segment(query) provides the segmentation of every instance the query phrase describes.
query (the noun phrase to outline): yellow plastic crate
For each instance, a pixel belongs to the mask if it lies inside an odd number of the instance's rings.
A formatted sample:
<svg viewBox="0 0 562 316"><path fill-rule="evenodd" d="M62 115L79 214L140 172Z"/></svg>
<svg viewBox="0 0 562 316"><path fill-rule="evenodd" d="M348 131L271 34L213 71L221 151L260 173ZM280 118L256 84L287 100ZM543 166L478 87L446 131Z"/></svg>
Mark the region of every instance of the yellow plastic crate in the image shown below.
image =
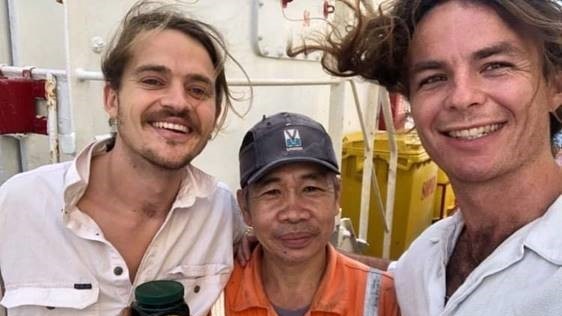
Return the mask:
<svg viewBox="0 0 562 316"><path fill-rule="evenodd" d="M394 208L393 233L391 239L390 259L397 259L413 240L427 227L432 223L434 208L434 198L437 181L437 165L432 162L422 146L416 132L396 135L397 140L398 160ZM343 216L351 218L355 229L359 231L359 220L364 153L362 133L348 134L343 140L342 169L342 195L341 204L343 212ZM384 226L376 201L375 191L372 186L369 214L369 225L367 237L368 247L365 254L382 257ZM384 205L386 201L389 153L388 138L386 132L380 132L375 135L373 162Z"/></svg>
<svg viewBox="0 0 562 316"><path fill-rule="evenodd" d="M433 222L437 221L448 216L453 212L456 207L455 196L451 185L449 179L443 170L439 169L437 177L437 186L435 196L434 205Z"/></svg>

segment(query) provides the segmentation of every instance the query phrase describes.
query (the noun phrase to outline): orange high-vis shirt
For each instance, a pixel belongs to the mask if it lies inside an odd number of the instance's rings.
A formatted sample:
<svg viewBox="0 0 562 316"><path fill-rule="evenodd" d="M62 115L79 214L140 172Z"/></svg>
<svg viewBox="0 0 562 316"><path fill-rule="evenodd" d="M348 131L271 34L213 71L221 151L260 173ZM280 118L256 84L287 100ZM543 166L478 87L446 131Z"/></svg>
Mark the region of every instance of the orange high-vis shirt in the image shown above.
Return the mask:
<svg viewBox="0 0 562 316"><path fill-rule="evenodd" d="M308 311L306 316L333 315L352 316L356 315L383 316L396 316L400 315L394 289L393 278L385 272L371 268L339 253L330 245L327 248L327 265L325 273ZM248 264L244 268L237 264L225 289L225 316L277 316L276 311L266 296L261 279L261 272L262 250L258 247L254 252Z"/></svg>

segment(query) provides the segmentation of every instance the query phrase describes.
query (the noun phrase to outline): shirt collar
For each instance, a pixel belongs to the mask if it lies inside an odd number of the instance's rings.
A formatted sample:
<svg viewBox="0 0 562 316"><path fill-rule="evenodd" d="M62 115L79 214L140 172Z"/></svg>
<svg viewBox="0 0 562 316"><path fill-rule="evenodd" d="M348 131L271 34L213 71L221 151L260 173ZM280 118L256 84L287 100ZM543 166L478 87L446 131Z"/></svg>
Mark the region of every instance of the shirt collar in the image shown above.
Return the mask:
<svg viewBox="0 0 562 316"><path fill-rule="evenodd" d="M533 225L525 241L524 245L538 254L538 255L551 262L558 265L562 265L562 238L560 238L560 230L562 226L562 194L550 206L543 216L537 219L529 225Z"/></svg>
<svg viewBox="0 0 562 316"><path fill-rule="evenodd" d="M334 286L334 276L338 273L337 264L337 253L333 246L327 245L327 263L326 270L311 304L310 311L315 312L322 312L337 315L344 315L346 305L348 303L344 298L349 295L344 293L348 287L343 285ZM242 283L242 287L235 298L233 306L233 311L238 312L252 308L269 309L271 305L266 295L261 278L261 268L263 256L263 251L259 245L254 251L247 267L242 272L242 280L248 280Z"/></svg>
<svg viewBox="0 0 562 316"><path fill-rule="evenodd" d="M70 213L75 207L78 202L85 192L89 182L92 158L100 154L107 152L107 145L113 141L110 137L106 139L95 141L86 146L74 159L65 175L64 186L64 214ZM188 165L186 168L186 174L183 180L179 191L173 204L173 208L186 208L192 206L195 202L197 198L209 198L215 191L217 186L217 182L215 178L207 174L194 166Z"/></svg>
<svg viewBox="0 0 562 316"><path fill-rule="evenodd" d="M247 267L242 270L242 280L246 280L241 285L241 289L238 293L234 301L233 308L234 312L240 312L252 308L256 308L267 309L270 304L268 299L266 296L261 277L261 269L263 254L262 248L258 245L254 250L250 259L248 262Z"/></svg>
<svg viewBox="0 0 562 316"><path fill-rule="evenodd" d="M441 254L446 262L450 256L454 249L457 240L464 226L464 222L461 211L457 208L453 215L443 219L432 225L432 229L428 230L429 234L428 239L433 246L439 247Z"/></svg>
<svg viewBox="0 0 562 316"><path fill-rule="evenodd" d="M90 167L92 158L97 155L107 151L107 145L113 140L110 138L92 142L83 149L75 158L72 162L70 167L67 171L64 178L64 214L68 214L76 205L86 190L90 175Z"/></svg>
<svg viewBox="0 0 562 316"><path fill-rule="evenodd" d="M196 199L205 199L211 197L217 188L217 180L213 177L194 166L188 165L186 168L186 175L183 180L175 201L172 208L186 208L191 206L195 203Z"/></svg>
<svg viewBox="0 0 562 316"><path fill-rule="evenodd" d="M326 270L322 279L319 287L314 297L310 310L314 312L321 312L329 314L344 315L346 310L346 305L350 303L345 299L349 294L346 293L350 287L354 287L356 284L347 284L345 278L337 278L338 270L337 260L338 254L334 247L328 244L327 249L327 263ZM337 280L345 283L334 286Z"/></svg>
<svg viewBox="0 0 562 316"><path fill-rule="evenodd" d="M515 258L522 255L522 247L524 246L532 250L545 259L557 265L562 265L562 239L559 235L560 227L562 227L562 196L561 194L547 210L544 215L527 224L514 233L507 239L522 238L517 249L513 249ZM462 230L464 223L461 212L457 209L454 215L439 222L433 225L442 225L440 229L435 229L429 239L436 244L443 242L443 249L446 254L446 258L450 257L451 253Z"/></svg>

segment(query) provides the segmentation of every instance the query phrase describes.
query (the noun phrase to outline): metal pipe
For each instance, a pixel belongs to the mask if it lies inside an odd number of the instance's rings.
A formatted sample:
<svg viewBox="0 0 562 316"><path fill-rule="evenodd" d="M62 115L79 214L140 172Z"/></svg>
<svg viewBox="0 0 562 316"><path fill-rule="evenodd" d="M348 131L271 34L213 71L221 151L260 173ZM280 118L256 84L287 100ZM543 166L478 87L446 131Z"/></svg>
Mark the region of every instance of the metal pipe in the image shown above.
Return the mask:
<svg viewBox="0 0 562 316"><path fill-rule="evenodd" d="M324 85L331 85L338 84L346 80L330 79L259 79L255 80L235 79L230 79L227 83L231 86L301 86ZM102 72L96 71L90 71L79 68L75 70L76 79L84 81L102 81L104 80Z"/></svg>
<svg viewBox="0 0 562 316"><path fill-rule="evenodd" d="M8 21L8 25L10 52L10 64L19 64L19 48L17 44L17 39L19 35L16 25L15 10L15 0L7 0L6 4L7 4ZM26 171L28 163L27 162L27 150L25 144L25 140L23 134L18 136L14 136L17 142L18 147L19 161L19 168L18 172Z"/></svg>
<svg viewBox="0 0 562 316"><path fill-rule="evenodd" d="M321 80L323 79L267 79L253 80L249 81L237 79L238 80L228 80L229 85L236 86L303 86L326 85L336 85L342 82L342 80L327 79Z"/></svg>
<svg viewBox="0 0 562 316"><path fill-rule="evenodd" d="M342 81L337 84L331 85L330 88L329 115L328 132L332 139L333 146L337 159L341 167L342 156L342 144L343 126L344 108L343 106L345 98L345 81Z"/></svg>
<svg viewBox="0 0 562 316"><path fill-rule="evenodd" d="M364 154L362 180L360 208L359 235L360 239L367 241L367 235L369 227L370 204L371 194L371 186L375 188L377 203L382 210L382 200L379 187L376 178L373 160L374 154L374 150L372 146L373 142L373 135L379 107L378 98L380 88L373 86L369 91L369 95L366 110L366 117L370 118L362 125L364 138ZM384 224L384 215L381 214Z"/></svg>
<svg viewBox="0 0 562 316"><path fill-rule="evenodd" d="M58 130L58 120L57 99L56 90L57 82L53 74L48 74L45 83L45 91L46 103L48 111L47 120L47 132L49 143L50 162L53 163L59 162Z"/></svg>
<svg viewBox="0 0 562 316"><path fill-rule="evenodd" d="M323 85L336 85L345 81L350 81L350 79L339 80L337 79L259 79L255 80L235 79L228 80L228 84L232 86L300 86ZM90 71L79 68L75 70L76 79L83 81L102 81L104 80L102 72L96 71ZM31 70L34 77L45 78L48 73L58 76L66 76L66 71L57 69L32 68ZM29 69L29 67L18 67L14 66L0 65L0 69L4 74L13 75L21 75L22 72Z"/></svg>
<svg viewBox="0 0 562 316"><path fill-rule="evenodd" d="M70 11L69 4L66 0L63 4L64 14L64 32L65 54L65 69L64 84L57 85L57 95L59 99L59 110L58 114L59 118L59 145L62 152L66 154L74 155L76 151L76 138L74 130L73 103L72 86L71 82L73 74L72 71L72 61L71 56L75 56L71 52L71 38L70 34L71 26L69 21ZM58 78L59 84L62 78Z"/></svg>
<svg viewBox="0 0 562 316"><path fill-rule="evenodd" d="M398 158L394 124L390 105L388 92L385 89L380 96L382 106L382 110L388 136L389 150L390 152L389 167L387 183L386 212L385 216L389 230L385 232L383 240L383 258L390 259L390 252L391 242L394 211L395 192L397 172L397 158Z"/></svg>
<svg viewBox="0 0 562 316"><path fill-rule="evenodd" d="M18 65L20 61L19 60L19 48L17 44L17 40L19 36L17 26L16 28L15 9L15 0L7 0L6 5L7 3L8 21L9 21L8 28L9 35L10 41L10 52L11 54L10 63Z"/></svg>
<svg viewBox="0 0 562 316"><path fill-rule="evenodd" d="M33 77L39 79L46 79L47 75L50 74L61 77L66 76L66 72L64 70L40 68L28 67L12 66L4 65L0 65L0 71L3 75L10 76L22 76L24 71L30 71Z"/></svg>
<svg viewBox="0 0 562 316"><path fill-rule="evenodd" d="M365 149L368 151L372 150L370 148L371 144L368 141L367 129L366 126L364 118L360 104L359 98L356 85L354 81L350 80L350 87L351 85L356 111L358 116L361 129L363 136Z"/></svg>
<svg viewBox="0 0 562 316"><path fill-rule="evenodd" d="M8 0L4 0L4 9L5 15L2 15L0 18L4 20L6 24L5 25L5 33L7 36L6 40L7 50L6 62L9 64L13 64L12 50L12 46L11 27L10 22L9 7Z"/></svg>
<svg viewBox="0 0 562 316"><path fill-rule="evenodd" d="M35 68L14 66L0 65L0 71L7 76L22 76L23 71L30 71L34 78L45 79L48 74L53 74L58 82L57 87L57 94L59 102L58 113L59 146L62 153L71 155L75 153L75 134L73 130L72 112L68 80L67 71L58 69L53 69ZM228 80L228 84L232 86L299 86L322 85L336 85L350 79L343 80L331 79L260 79L256 80L236 79ZM79 68L75 70L74 74L78 80L87 81L104 81L102 73L98 71L90 71Z"/></svg>
<svg viewBox="0 0 562 316"><path fill-rule="evenodd" d="M29 71L33 79L46 79L50 76L54 77L57 83L56 85L57 107L57 129L58 147L62 153L71 155L75 153L75 138L72 125L71 110L71 102L69 101L68 86L65 70L14 66L0 65L0 72L5 76L22 77L24 71ZM22 159L21 164L23 168L27 164L24 157L25 153L21 153ZM20 149L26 150L20 144ZM21 142L24 141L20 138L16 138Z"/></svg>
<svg viewBox="0 0 562 316"><path fill-rule="evenodd" d="M68 79L66 76L56 76L57 82L56 90L58 109L57 108L58 124L58 139L60 152L69 155L75 154L76 150L75 135L72 116L72 109L69 90Z"/></svg>

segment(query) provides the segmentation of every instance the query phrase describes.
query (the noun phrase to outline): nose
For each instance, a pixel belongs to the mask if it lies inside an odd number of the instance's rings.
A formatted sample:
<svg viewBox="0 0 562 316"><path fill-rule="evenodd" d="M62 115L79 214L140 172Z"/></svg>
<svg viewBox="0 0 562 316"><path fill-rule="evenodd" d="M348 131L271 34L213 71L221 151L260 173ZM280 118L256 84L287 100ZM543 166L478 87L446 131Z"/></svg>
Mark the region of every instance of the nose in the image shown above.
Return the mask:
<svg viewBox="0 0 562 316"><path fill-rule="evenodd" d="M460 110L465 110L473 106L483 104L485 100L485 94L482 90L477 77L470 74L459 74L453 79L446 104L449 109Z"/></svg>
<svg viewBox="0 0 562 316"><path fill-rule="evenodd" d="M184 88L183 84L179 82L174 82L166 89L162 98L162 105L165 107L172 108L178 111L191 110L192 106L190 103Z"/></svg>
<svg viewBox="0 0 562 316"><path fill-rule="evenodd" d="M289 192L286 196L284 203L283 203L281 212L279 212L279 220L288 222L293 223L308 219L310 215L309 211L307 210L302 198L294 192Z"/></svg>

